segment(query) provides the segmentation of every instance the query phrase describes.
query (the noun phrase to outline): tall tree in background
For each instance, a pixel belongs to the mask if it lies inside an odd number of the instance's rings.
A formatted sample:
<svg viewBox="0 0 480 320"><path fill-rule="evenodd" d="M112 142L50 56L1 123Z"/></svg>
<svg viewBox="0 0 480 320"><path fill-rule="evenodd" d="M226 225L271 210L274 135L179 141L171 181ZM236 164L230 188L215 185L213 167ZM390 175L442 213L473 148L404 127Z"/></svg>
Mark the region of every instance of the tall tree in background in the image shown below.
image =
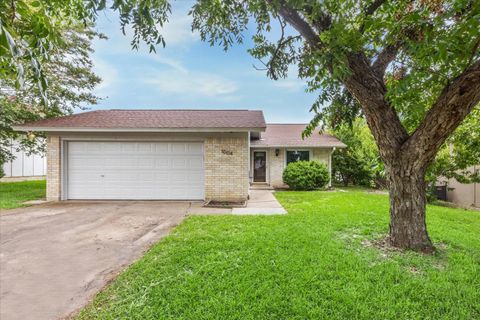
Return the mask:
<svg viewBox="0 0 480 320"><path fill-rule="evenodd" d="M99 11L106 9L106 0L17 0L13 1L0 1L0 81L8 79L14 81L18 90L26 83L37 85L42 103L48 104L48 83L44 66L49 57L52 48L61 47L66 35L65 31L81 23L85 25L90 25L94 23ZM117 0L112 2L110 8L119 14L121 27L124 32L126 27L131 25L133 32L132 47L137 49L141 41L149 45L150 51L154 51L157 44L164 44L164 40L158 29L165 22L170 11L170 6L167 0Z"/></svg>
<svg viewBox="0 0 480 320"><path fill-rule="evenodd" d="M93 88L102 81L92 70L93 65L90 56L92 52L91 41L96 37L104 37L96 32L91 28L78 24L71 26L62 32L62 42L57 46L50 48L48 53L49 58L43 65L43 73L48 84L49 104L42 103L42 90L35 81L26 81L21 87L17 87L14 79L2 79L0 90L0 164L11 159L12 155L10 146L12 139L19 139L21 148L30 152L38 153L43 152L44 144L38 139L32 135L25 137L12 130L11 126L19 123L70 114L76 109L82 109L86 105L96 104L99 98L92 93ZM25 70L27 80L32 77L27 73L35 72L31 69Z"/></svg>
<svg viewBox="0 0 480 320"><path fill-rule="evenodd" d="M350 184L382 188L387 187L385 183L384 165L380 158L378 150L372 135L366 123L365 118L357 117L350 123L344 123L336 125L334 129L330 129L329 132L346 144L347 148L336 149L332 156L332 172L334 180L346 186Z"/></svg>

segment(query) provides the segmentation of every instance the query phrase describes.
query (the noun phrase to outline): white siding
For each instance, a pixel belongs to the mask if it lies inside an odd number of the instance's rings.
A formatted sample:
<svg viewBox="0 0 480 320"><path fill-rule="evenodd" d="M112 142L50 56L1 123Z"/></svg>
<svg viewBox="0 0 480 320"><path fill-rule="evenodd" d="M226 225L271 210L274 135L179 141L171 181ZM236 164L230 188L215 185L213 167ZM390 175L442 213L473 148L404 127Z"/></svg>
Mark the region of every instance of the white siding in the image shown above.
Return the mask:
<svg viewBox="0 0 480 320"><path fill-rule="evenodd" d="M3 164L3 169L6 177L23 177L42 176L46 175L46 160L45 156L36 154L32 155L27 155L27 153L23 151L17 151L18 142L14 141L12 144L11 150L15 158L14 160L7 162Z"/></svg>

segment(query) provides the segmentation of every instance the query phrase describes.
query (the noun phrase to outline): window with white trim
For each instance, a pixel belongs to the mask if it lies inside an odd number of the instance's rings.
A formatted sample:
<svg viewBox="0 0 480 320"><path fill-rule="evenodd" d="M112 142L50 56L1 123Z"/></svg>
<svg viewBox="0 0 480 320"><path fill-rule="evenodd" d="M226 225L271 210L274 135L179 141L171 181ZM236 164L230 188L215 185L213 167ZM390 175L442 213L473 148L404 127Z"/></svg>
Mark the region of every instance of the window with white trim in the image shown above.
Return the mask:
<svg viewBox="0 0 480 320"><path fill-rule="evenodd" d="M286 163L287 165L292 162L303 161L309 161L310 159L310 151L306 150L287 150L286 153Z"/></svg>

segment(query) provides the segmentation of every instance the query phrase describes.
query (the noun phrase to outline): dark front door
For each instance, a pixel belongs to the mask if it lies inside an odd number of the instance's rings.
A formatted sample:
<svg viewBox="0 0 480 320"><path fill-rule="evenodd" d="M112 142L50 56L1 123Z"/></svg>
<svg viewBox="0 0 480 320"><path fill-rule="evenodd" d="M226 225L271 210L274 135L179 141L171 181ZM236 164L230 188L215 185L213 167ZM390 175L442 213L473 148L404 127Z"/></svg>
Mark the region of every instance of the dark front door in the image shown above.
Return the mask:
<svg viewBox="0 0 480 320"><path fill-rule="evenodd" d="M254 174L253 181L256 182L266 182L266 152L264 151L254 151Z"/></svg>

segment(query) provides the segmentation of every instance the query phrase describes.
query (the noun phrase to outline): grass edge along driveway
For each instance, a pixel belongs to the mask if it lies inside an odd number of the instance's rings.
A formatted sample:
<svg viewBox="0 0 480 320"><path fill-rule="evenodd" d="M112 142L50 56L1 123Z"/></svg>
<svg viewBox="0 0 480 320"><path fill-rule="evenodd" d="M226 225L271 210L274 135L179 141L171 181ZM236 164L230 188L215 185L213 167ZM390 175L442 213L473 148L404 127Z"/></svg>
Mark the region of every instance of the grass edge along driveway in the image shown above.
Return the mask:
<svg viewBox="0 0 480 320"><path fill-rule="evenodd" d="M8 182L0 182L0 209L11 209L26 206L22 202L33 200L45 198L46 194L46 180L32 180L30 181Z"/></svg>
<svg viewBox="0 0 480 320"><path fill-rule="evenodd" d="M429 205L427 212L429 231L440 251L431 256L408 252L383 251L371 246L373 241L382 237L388 231L388 196L369 193L359 190L345 192L279 192L275 194L290 214L283 216L193 216L188 218L167 237L151 248L144 257L131 266L103 291L78 315L78 319L350 319L472 319L480 317L480 212Z"/></svg>

